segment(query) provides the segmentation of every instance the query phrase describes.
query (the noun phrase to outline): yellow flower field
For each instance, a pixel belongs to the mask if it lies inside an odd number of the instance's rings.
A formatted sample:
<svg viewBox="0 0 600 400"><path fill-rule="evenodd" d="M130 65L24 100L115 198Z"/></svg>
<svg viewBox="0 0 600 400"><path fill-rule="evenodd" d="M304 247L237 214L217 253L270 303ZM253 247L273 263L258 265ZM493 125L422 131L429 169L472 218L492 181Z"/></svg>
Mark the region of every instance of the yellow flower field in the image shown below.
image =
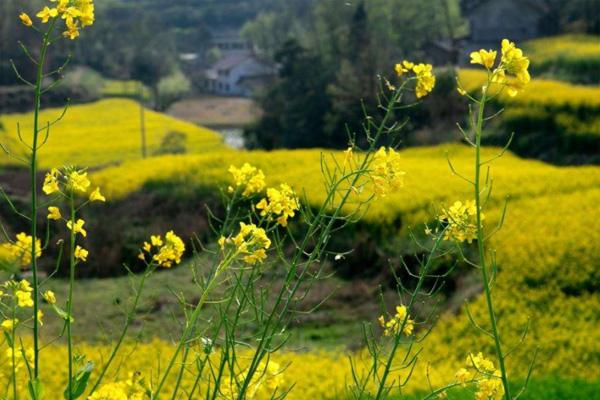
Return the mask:
<svg viewBox="0 0 600 400"><path fill-rule="evenodd" d="M121 99L110 99L89 104L72 106L67 111L65 118L51 127L50 136L46 144L40 151L40 167L48 169L66 163L89 167L96 167L126 160L141 158L139 104L131 100ZM218 133L146 109L145 115L146 133L148 153L151 154L158 149L162 139L168 132L180 132L186 135L188 151L194 153L211 152L224 147ZM0 115L5 131L0 131L0 140L16 153L20 155L24 148L16 141L18 122L25 139L31 137L32 121L32 113ZM61 115L63 109L46 109L41 114L42 125L53 121ZM15 163L9 157L3 156L0 160L0 164Z"/></svg>

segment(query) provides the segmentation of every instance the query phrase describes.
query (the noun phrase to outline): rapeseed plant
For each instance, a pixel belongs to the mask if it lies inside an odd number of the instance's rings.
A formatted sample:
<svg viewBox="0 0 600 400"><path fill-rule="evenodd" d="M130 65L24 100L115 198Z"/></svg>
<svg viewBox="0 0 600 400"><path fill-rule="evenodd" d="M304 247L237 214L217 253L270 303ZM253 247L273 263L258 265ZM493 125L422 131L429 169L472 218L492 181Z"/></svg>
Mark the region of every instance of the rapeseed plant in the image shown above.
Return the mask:
<svg viewBox="0 0 600 400"><path fill-rule="evenodd" d="M75 167L53 168L45 177L41 189L49 198L47 220L65 226L69 232L69 290L64 309L59 307L53 291L42 292L36 262L48 245L37 238L38 203L36 179L38 150L45 144L52 123L40 128L39 115L44 63L53 30L64 20L63 37L77 39L81 29L94 23L92 0L56 0L56 7L45 7L36 15L45 26L36 82L33 132L29 158L32 198L30 216L18 213L31 224L31 234L21 233L8 248L19 267L31 265L33 282L10 280L3 285L2 326L9 349L5 352L11 366L10 386L14 400L26 389L31 400L40 400L45 386L40 361L39 331L43 315L38 303L41 296L64 322L67 342L67 382L64 397L69 400L84 396L94 400L106 399L213 398L285 398L294 384L285 375L286 366L272 359L286 342L290 317L315 281L323 277L323 262L332 233L359 218L374 198L383 198L402 188L405 174L400 154L394 150L399 125L393 123L394 113L405 106L400 101L413 84L417 100L430 93L436 84L431 65L406 61L396 66L397 82L381 81L390 93L383 91L382 116L365 116L364 133L368 146L359 150L352 137L342 162L334 154L330 163L325 156L319 160L326 192L313 209L299 199L289 182L266 188L267 176L257 167L248 163L228 168L233 178L224 194L226 217L212 219L220 251L192 240L192 252L204 251L212 255L211 264L202 269L191 266L200 297L193 301L179 298L185 315L178 337L159 370L146 379L130 369L127 379L107 383L107 373L125 346L125 338L136 313L147 277L159 268L170 268L182 261L187 245L172 230L163 235L153 235L141 245L139 260L146 267L138 279L121 334L95 377L93 361L74 355L73 342L75 268L90 256L81 240L89 235L80 213L83 206L106 200L100 189L92 184L87 171ZM475 327L494 340L495 361L485 358L482 353L469 355L466 366L457 372L455 381L431 392L430 396L443 396L451 386L473 384L477 400L506 398L512 400L505 363L506 353L498 330L491 288L496 276L496 258L484 245L493 232L483 232L484 209L491 190L491 179L482 179L482 167L504 154L482 161L481 138L490 88L493 84L513 97L522 92L529 81L528 60L512 41L502 40L500 60L496 67L497 51L481 50L470 55L473 63L486 67L487 79L478 98L463 92L478 108L471 131L461 130L465 139L475 150L474 179L461 175L451 162L451 171L471 184L475 194L471 200L455 203L437 217L436 228L428 230L431 243L416 272L408 270L418 283L392 315L379 317L384 339L383 345L368 324L364 326L368 354L373 362L362 369L351 363L353 382L351 393L357 398L385 399L395 387L405 388L414 372L419 353L413 349L428 335L418 328L431 320L416 317L415 302L436 292L423 290L427 278L443 279L449 272L438 274L431 270L435 259L449 253L442 243L451 241L464 261L481 271L490 328L484 328L469 315ZM285 269L282 286L262 287L257 281L271 264ZM461 242L477 242L478 261L469 260L459 248ZM18 333L32 323L33 348L25 347ZM289 226L291 218L306 225L301 237ZM214 304L218 314L214 319L205 317L207 304ZM25 26L38 29L26 14L19 16ZM18 380L22 370L27 370L25 385ZM406 289L401 279L397 278L399 294ZM275 293L273 301L267 301L266 291ZM396 370L404 371L403 378L394 377ZM401 350L406 350L404 357L396 358ZM385 138L390 147L380 147Z"/></svg>

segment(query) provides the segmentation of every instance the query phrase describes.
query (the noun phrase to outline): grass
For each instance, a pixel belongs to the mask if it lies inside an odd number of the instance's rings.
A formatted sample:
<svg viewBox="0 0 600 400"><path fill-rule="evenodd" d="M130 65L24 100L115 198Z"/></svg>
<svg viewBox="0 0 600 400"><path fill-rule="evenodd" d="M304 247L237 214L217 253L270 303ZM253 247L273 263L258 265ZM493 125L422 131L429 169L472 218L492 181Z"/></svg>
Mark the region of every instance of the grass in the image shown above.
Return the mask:
<svg viewBox="0 0 600 400"><path fill-rule="evenodd" d="M111 99L88 104L74 106L68 109L65 117L52 127L48 141L39 153L40 168L59 167L67 163L91 168L141 158L140 119L139 105L132 100L120 99ZM205 153L224 148L221 138L216 132L190 124L146 109L145 116L147 148L149 155L159 149L161 141L167 133L175 131L186 135L187 151L191 153ZM31 135L32 113L3 115L0 119L6 130L0 132L0 142L7 143L11 151L22 155L23 149L17 141L17 123L26 141ZM46 109L41 114L42 124L53 121L61 115L62 109ZM3 155L0 159L0 164L15 163L13 159Z"/></svg>

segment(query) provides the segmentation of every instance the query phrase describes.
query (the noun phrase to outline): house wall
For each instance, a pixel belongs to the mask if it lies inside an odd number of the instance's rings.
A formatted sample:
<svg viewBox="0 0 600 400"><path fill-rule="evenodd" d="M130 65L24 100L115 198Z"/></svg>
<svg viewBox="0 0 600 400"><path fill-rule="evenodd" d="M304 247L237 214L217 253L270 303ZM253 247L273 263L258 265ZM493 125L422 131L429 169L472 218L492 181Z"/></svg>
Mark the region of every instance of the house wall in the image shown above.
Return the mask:
<svg viewBox="0 0 600 400"><path fill-rule="evenodd" d="M215 93L225 95L247 96L251 95L249 88L240 84L242 78L248 77L273 75L274 71L271 67L252 58L248 58L232 68L226 73L222 71L218 75L217 79L210 82L209 89Z"/></svg>
<svg viewBox="0 0 600 400"><path fill-rule="evenodd" d="M534 38L539 35L539 23L541 16L541 12L522 0L504 0L502 1L488 1L475 8L468 17L470 25L470 30L471 34L470 41L474 43L495 43L503 38L507 38L518 42Z"/></svg>

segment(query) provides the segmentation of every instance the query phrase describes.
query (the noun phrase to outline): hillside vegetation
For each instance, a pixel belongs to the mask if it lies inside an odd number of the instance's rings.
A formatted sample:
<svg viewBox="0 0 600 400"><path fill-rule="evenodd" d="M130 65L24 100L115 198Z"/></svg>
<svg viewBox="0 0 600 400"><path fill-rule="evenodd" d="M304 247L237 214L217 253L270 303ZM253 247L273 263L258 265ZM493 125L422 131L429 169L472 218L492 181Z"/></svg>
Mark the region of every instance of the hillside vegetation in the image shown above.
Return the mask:
<svg viewBox="0 0 600 400"><path fill-rule="evenodd" d="M600 84L600 37L591 35L569 34L532 40L524 44L524 48L530 59L532 72L537 76L541 74L547 75L577 83Z"/></svg>
<svg viewBox="0 0 600 400"><path fill-rule="evenodd" d="M558 163L600 163L600 87L579 85L550 79L533 79L524 91L516 97L510 97L505 91L494 99L498 110L507 107L500 117L501 124L498 130L499 141L505 141L509 132L516 132L516 137L511 148L518 153L527 156L531 156ZM462 69L459 73L460 82L466 91L477 94L486 78L485 72L469 69Z"/></svg>

